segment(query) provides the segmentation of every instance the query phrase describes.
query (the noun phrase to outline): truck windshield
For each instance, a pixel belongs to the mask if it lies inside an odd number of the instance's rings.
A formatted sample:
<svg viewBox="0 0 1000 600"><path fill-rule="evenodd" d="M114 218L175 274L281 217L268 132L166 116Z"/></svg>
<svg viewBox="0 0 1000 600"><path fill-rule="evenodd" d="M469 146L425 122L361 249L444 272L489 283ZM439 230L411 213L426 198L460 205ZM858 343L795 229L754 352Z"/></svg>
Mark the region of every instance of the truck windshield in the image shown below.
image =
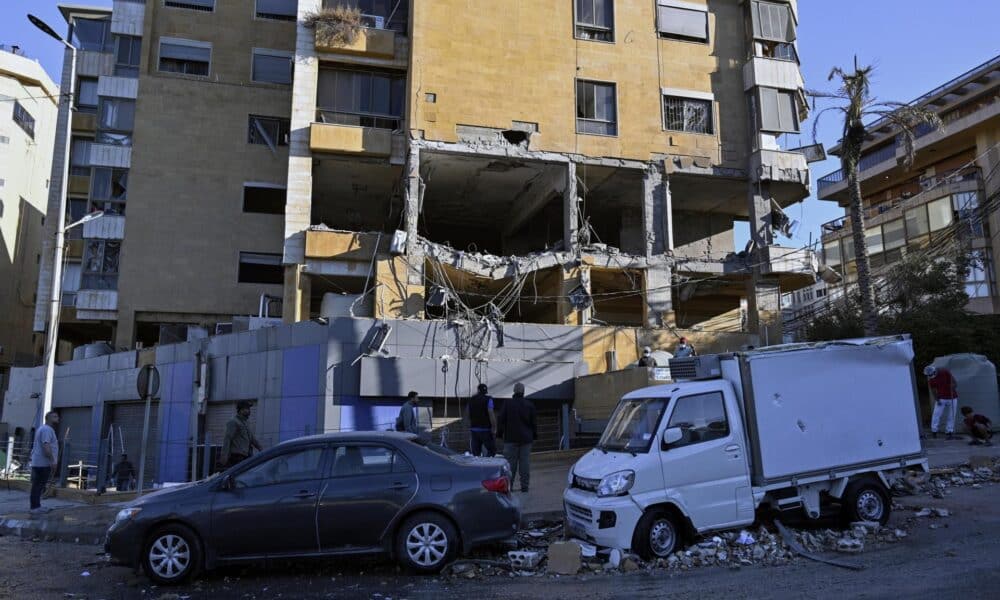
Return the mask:
<svg viewBox="0 0 1000 600"><path fill-rule="evenodd" d="M648 452L656 433L660 419L670 398L649 398L647 399L630 399L621 401L612 415L606 428L597 447L605 450L631 452Z"/></svg>

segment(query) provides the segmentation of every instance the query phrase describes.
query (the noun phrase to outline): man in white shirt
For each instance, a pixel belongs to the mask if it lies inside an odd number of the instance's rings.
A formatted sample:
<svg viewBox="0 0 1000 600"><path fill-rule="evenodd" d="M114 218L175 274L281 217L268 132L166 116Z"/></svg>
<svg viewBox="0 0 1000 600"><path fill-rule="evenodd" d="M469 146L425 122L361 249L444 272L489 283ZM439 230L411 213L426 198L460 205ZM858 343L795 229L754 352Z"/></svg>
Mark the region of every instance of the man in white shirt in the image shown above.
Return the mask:
<svg viewBox="0 0 1000 600"><path fill-rule="evenodd" d="M51 411L45 415L45 424L40 427L36 433L30 459L31 477L30 507L32 512L45 512L49 509L42 509L40 502L42 493L58 461L58 442L54 427L59 424L59 415L55 411Z"/></svg>

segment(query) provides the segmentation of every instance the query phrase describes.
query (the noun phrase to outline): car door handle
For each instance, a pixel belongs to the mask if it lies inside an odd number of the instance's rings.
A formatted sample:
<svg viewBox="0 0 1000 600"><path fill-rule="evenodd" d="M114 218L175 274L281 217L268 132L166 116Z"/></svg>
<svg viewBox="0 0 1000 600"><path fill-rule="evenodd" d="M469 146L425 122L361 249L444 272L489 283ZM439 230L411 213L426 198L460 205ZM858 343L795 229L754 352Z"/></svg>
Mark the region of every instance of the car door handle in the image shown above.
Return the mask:
<svg viewBox="0 0 1000 600"><path fill-rule="evenodd" d="M737 444L732 444L730 445L725 447L723 451L730 452L740 451L740 446Z"/></svg>
<svg viewBox="0 0 1000 600"><path fill-rule="evenodd" d="M408 484L401 482L397 482L392 484L389 488L389 489L394 490L401 490L406 489L411 486Z"/></svg>
<svg viewBox="0 0 1000 600"><path fill-rule="evenodd" d="M316 493L303 490L299 492L294 495L295 498L304 499L314 497L316 496Z"/></svg>

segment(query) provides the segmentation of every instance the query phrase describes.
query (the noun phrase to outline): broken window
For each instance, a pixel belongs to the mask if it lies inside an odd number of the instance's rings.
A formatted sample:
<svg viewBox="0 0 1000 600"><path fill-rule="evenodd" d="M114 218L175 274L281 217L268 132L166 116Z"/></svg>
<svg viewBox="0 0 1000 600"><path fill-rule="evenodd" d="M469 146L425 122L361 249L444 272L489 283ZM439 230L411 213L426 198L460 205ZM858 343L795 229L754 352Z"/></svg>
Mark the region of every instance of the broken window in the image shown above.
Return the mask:
<svg viewBox="0 0 1000 600"><path fill-rule="evenodd" d="M125 215L125 204L127 196L127 189L128 169L102 168L93 168L91 187L91 195L92 211L103 210L106 214L117 215Z"/></svg>
<svg viewBox="0 0 1000 600"><path fill-rule="evenodd" d="M576 38L609 42L614 42L614 0L576 0L575 32Z"/></svg>
<svg viewBox="0 0 1000 600"><path fill-rule="evenodd" d="M992 260L988 251L980 250L971 252L970 259L969 271L966 276L965 283L965 290L967 295L971 298L979 298L992 296L995 285L995 275Z"/></svg>
<svg viewBox="0 0 1000 600"><path fill-rule="evenodd" d="M758 0L754 0L751 4L751 16L754 38L779 42L793 42L796 38L795 25L790 8L787 4L780 4Z"/></svg>
<svg viewBox="0 0 1000 600"><path fill-rule="evenodd" d="M34 139L34 134L35 120L19 101L15 100L13 108L13 121L32 139Z"/></svg>
<svg viewBox="0 0 1000 600"><path fill-rule="evenodd" d="M290 129L290 120L286 118L269 117L254 115L249 115L248 122L248 143L253 144L267 145L272 147L279 146L287 146Z"/></svg>
<svg viewBox="0 0 1000 600"><path fill-rule="evenodd" d="M116 48L115 53L116 58L114 70L114 76L134 78L138 76L138 70L140 61L141 47L141 38L134 36L119 35L115 37Z"/></svg>
<svg viewBox="0 0 1000 600"><path fill-rule="evenodd" d="M80 289L101 290L110 290L117 289L117 283L121 242L116 240L99 240L94 239L86 241L86 247L83 262L83 274Z"/></svg>
<svg viewBox="0 0 1000 600"><path fill-rule="evenodd" d="M130 146L132 142L131 133L134 127L135 105L135 100L116 98L102 98L100 104L96 138L96 143Z"/></svg>
<svg viewBox="0 0 1000 600"><path fill-rule="evenodd" d="M257 18L266 19L291 21L295 21L297 16L297 0L256 0L256 5L255 14Z"/></svg>
<svg viewBox="0 0 1000 600"><path fill-rule="evenodd" d="M201 76L208 76L210 71L210 63L212 47L210 43L172 38L161 38L159 53L159 70L163 72L177 73Z"/></svg>
<svg viewBox="0 0 1000 600"><path fill-rule="evenodd" d="M780 132L793 133L799 131L799 125L796 96L796 92L764 87L758 87L759 105L760 130L770 132Z"/></svg>
<svg viewBox="0 0 1000 600"><path fill-rule="evenodd" d="M962 192L952 196L953 209L959 220L967 226L972 236L977 237L985 237L985 231L982 217L979 211L979 197L978 192Z"/></svg>
<svg viewBox="0 0 1000 600"><path fill-rule="evenodd" d="M696 8L687 2L676 2L672 0L658 0L657 13L657 29L661 37L678 39L690 41L708 42L708 15L707 8Z"/></svg>
<svg viewBox="0 0 1000 600"><path fill-rule="evenodd" d="M577 133L615 136L618 132L617 121L616 92L615 84L582 80L577 80Z"/></svg>
<svg viewBox="0 0 1000 600"><path fill-rule="evenodd" d="M281 254L268 254L262 253L240 252L239 258L238 281L244 283L281 284L284 282Z"/></svg>
<svg viewBox="0 0 1000 600"><path fill-rule="evenodd" d="M663 99L664 105L664 127L668 130L695 133L710 134L714 133L712 104L712 100L697 99L664 95Z"/></svg>
<svg viewBox="0 0 1000 600"><path fill-rule="evenodd" d="M244 184L243 195L243 212L280 215L285 213L287 190L281 187L264 184Z"/></svg>
<svg viewBox="0 0 1000 600"><path fill-rule="evenodd" d="M281 84L287 85L292 83L292 73L293 63L291 54L287 52L254 48L252 64L252 81L259 82Z"/></svg>
<svg viewBox="0 0 1000 600"><path fill-rule="evenodd" d="M80 77L78 81L77 92L75 107L78 112L87 113L96 113L99 100L97 91L98 83L97 78Z"/></svg>
<svg viewBox="0 0 1000 600"><path fill-rule="evenodd" d="M175 8L180 8L210 12L214 11L215 0L164 0L164 6Z"/></svg>
<svg viewBox="0 0 1000 600"><path fill-rule="evenodd" d="M73 18L71 37L74 46L80 50L98 52L111 52L113 44L110 28L110 18L99 19Z"/></svg>
<svg viewBox="0 0 1000 600"><path fill-rule="evenodd" d="M319 77L317 118L321 122L399 130L405 105L405 75L400 73L338 69L321 69Z"/></svg>

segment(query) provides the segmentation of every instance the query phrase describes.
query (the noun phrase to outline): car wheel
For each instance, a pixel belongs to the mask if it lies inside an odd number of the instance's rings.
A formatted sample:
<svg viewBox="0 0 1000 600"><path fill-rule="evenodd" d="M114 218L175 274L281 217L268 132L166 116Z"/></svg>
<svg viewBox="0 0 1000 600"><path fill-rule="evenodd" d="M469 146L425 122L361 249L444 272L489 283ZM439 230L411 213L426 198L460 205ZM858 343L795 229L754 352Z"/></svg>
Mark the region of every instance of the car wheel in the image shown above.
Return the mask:
<svg viewBox="0 0 1000 600"><path fill-rule="evenodd" d="M681 539L681 530L676 521L668 512L654 509L646 512L637 524L633 539L633 549L642 559L649 560L667 557L680 547Z"/></svg>
<svg viewBox="0 0 1000 600"><path fill-rule="evenodd" d="M199 541L193 531L184 525L172 524L158 528L151 536L143 551L141 562L149 578L160 584L168 585L181 583L194 575L201 565L201 553Z"/></svg>
<svg viewBox="0 0 1000 600"><path fill-rule="evenodd" d="M448 519L437 513L425 512L409 517L398 530L396 541L396 559L404 566L419 573L436 573L448 563L457 552L458 536L454 526Z"/></svg>
<svg viewBox="0 0 1000 600"><path fill-rule="evenodd" d="M860 521L878 522L882 525L887 524L891 511L891 500L884 487L879 483L868 480L861 480L848 485L842 498L842 518L845 524Z"/></svg>

